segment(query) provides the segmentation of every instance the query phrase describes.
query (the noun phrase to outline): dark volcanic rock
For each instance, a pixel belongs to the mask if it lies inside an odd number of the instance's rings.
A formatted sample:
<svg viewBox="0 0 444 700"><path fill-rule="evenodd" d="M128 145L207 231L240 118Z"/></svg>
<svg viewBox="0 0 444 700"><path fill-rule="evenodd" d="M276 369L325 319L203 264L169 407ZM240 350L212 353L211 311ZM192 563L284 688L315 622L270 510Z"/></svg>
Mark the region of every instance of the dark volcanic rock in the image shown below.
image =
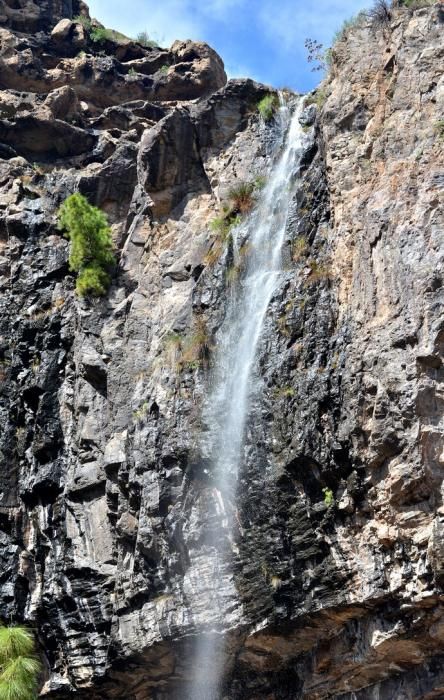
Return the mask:
<svg viewBox="0 0 444 700"><path fill-rule="evenodd" d="M316 101L302 116L307 138L283 251L284 274L269 307L259 347L257 372L261 390L251 409L237 492L236 528L231 538L219 528L220 561L206 546L205 532L219 529L218 499L208 462L201 452L202 404L211 381L212 351L236 277L230 240L223 246L210 227L233 186L269 173L277 125L261 123L256 106L269 89L252 81L226 81L221 61L207 45L179 41L169 51L111 39L98 53L85 36L85 55L79 56L73 15L87 10L78 3L1 2L0 57L0 437L0 597L2 617L33 624L47 665L43 695L52 698L159 700L187 697L196 637L206 629L222 631L226 663L225 696L231 700L442 698L444 541L442 492L443 416L443 151L437 128L443 110L442 21L439 7L394 10L393 24L380 31L362 25L334 48L332 71ZM69 245L56 228L56 211L64 198L79 190L108 214L119 260L107 298L79 301L67 263ZM205 352L194 347L205 329Z"/></svg>

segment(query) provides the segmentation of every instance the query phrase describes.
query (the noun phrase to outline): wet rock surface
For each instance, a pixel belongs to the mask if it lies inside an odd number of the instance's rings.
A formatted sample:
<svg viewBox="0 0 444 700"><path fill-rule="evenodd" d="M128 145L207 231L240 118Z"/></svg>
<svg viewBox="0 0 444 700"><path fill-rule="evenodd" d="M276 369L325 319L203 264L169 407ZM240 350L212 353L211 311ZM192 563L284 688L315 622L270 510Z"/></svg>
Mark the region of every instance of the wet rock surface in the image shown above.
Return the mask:
<svg viewBox="0 0 444 700"><path fill-rule="evenodd" d="M439 6L395 13L390 30L358 29L337 49L322 108L308 107L302 119L309 139L285 245L282 282L270 305L258 357L259 398L252 407L237 496L237 526L232 540L220 533L225 564L218 566L205 544L205 530L218 527L217 498L210 468L201 452L202 406L211 378L211 353L234 283L230 245L219 252L210 225L234 184L268 173L277 128L259 122L256 106L268 89L251 81L226 81L220 58L206 45L178 41L170 50L111 40L98 51L72 18L87 11L83 4L2 2L0 11L0 452L2 456L0 524L1 616L33 622L46 660L45 697L164 699L186 696L196 635L213 628L226 633L226 697L234 700L310 698L438 698L444 695L443 648L444 513L442 503L442 409L443 143L436 130L444 105L442 15ZM96 301L78 300L68 265L68 243L56 229L56 211L63 199L78 189L108 214L119 259L109 296ZM205 328L207 352L196 346L196 328Z"/></svg>

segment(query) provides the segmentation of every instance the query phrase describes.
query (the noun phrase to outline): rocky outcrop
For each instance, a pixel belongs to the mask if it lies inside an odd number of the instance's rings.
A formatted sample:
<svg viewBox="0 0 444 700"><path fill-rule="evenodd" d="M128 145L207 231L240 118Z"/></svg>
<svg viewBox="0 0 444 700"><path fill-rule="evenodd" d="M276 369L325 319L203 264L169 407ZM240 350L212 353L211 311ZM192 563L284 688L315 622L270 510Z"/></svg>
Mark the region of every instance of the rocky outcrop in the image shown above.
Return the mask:
<svg viewBox="0 0 444 700"><path fill-rule="evenodd" d="M275 147L276 125L261 125L255 105L268 89L251 81L225 81L222 63L208 46L183 41L166 50L110 40L101 56L85 36L85 55L76 56L77 15L87 10L42 3L28 15L42 33L22 23L24 6L14 2L2 9L0 85L0 452L2 456L0 525L1 615L35 624L46 663L44 697L155 699L186 697L196 639L210 627L223 633L227 698L437 698L442 696L443 619L442 406L443 142L438 134L444 99L441 6L394 10L390 27L358 26L335 48L330 76L303 117L308 141L284 250L285 274L268 312L258 354L262 391L251 412L237 498L237 529L230 541L221 533L220 546L230 557L217 569L205 545L205 530L217 526L217 494L201 447L202 407L211 377L211 353L236 276L229 242L221 251L210 226L233 185L267 173ZM107 299L78 300L67 264L68 244L56 229L55 212L67 195L78 190L109 215L119 259ZM204 331L209 357L202 358L195 346Z"/></svg>

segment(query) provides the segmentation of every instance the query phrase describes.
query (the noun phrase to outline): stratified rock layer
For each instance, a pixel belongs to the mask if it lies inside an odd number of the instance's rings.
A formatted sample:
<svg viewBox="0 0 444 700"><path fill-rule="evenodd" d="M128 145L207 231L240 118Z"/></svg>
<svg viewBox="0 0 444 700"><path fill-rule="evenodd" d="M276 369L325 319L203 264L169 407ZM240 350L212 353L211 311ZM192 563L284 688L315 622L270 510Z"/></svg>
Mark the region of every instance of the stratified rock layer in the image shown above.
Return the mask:
<svg viewBox="0 0 444 700"><path fill-rule="evenodd" d="M52 698L186 698L195 636L211 627L226 633L226 697L234 700L311 698L438 698L444 696L443 653L444 512L442 502L443 425L443 146L441 121L444 108L443 7L395 10L391 26L357 28L335 47L330 77L303 118L309 135L302 180L293 201L281 286L272 300L258 354L263 393L252 408L238 491L236 531L232 541L221 535L225 565L219 567L205 545L204 532L218 523L211 469L201 454L202 405L211 375L211 350L236 278L229 241L225 250L209 228L233 184L260 176L269 169L276 128L260 123L255 105L268 89L250 81L226 81L221 60L207 45L177 41L169 51L111 37L98 48L75 15L89 16L83 3L13 1L0 6L0 452L2 459L0 524L1 616L30 621L37 628L47 664L43 693ZM66 196L78 190L108 214L120 260L107 299L78 300L67 265L68 245L56 229L56 210ZM205 328L205 354L198 343Z"/></svg>

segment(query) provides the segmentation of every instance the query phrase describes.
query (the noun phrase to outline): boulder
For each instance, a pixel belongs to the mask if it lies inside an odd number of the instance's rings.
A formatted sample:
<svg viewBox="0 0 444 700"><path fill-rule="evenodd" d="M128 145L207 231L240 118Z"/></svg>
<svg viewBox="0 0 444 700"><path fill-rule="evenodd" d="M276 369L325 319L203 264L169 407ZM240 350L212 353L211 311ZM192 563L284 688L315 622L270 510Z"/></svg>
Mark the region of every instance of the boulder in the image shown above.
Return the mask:
<svg viewBox="0 0 444 700"><path fill-rule="evenodd" d="M73 22L69 19L66 18L61 20L57 24L53 29L51 33L51 37L56 41L62 41L66 39L70 32L73 26Z"/></svg>

